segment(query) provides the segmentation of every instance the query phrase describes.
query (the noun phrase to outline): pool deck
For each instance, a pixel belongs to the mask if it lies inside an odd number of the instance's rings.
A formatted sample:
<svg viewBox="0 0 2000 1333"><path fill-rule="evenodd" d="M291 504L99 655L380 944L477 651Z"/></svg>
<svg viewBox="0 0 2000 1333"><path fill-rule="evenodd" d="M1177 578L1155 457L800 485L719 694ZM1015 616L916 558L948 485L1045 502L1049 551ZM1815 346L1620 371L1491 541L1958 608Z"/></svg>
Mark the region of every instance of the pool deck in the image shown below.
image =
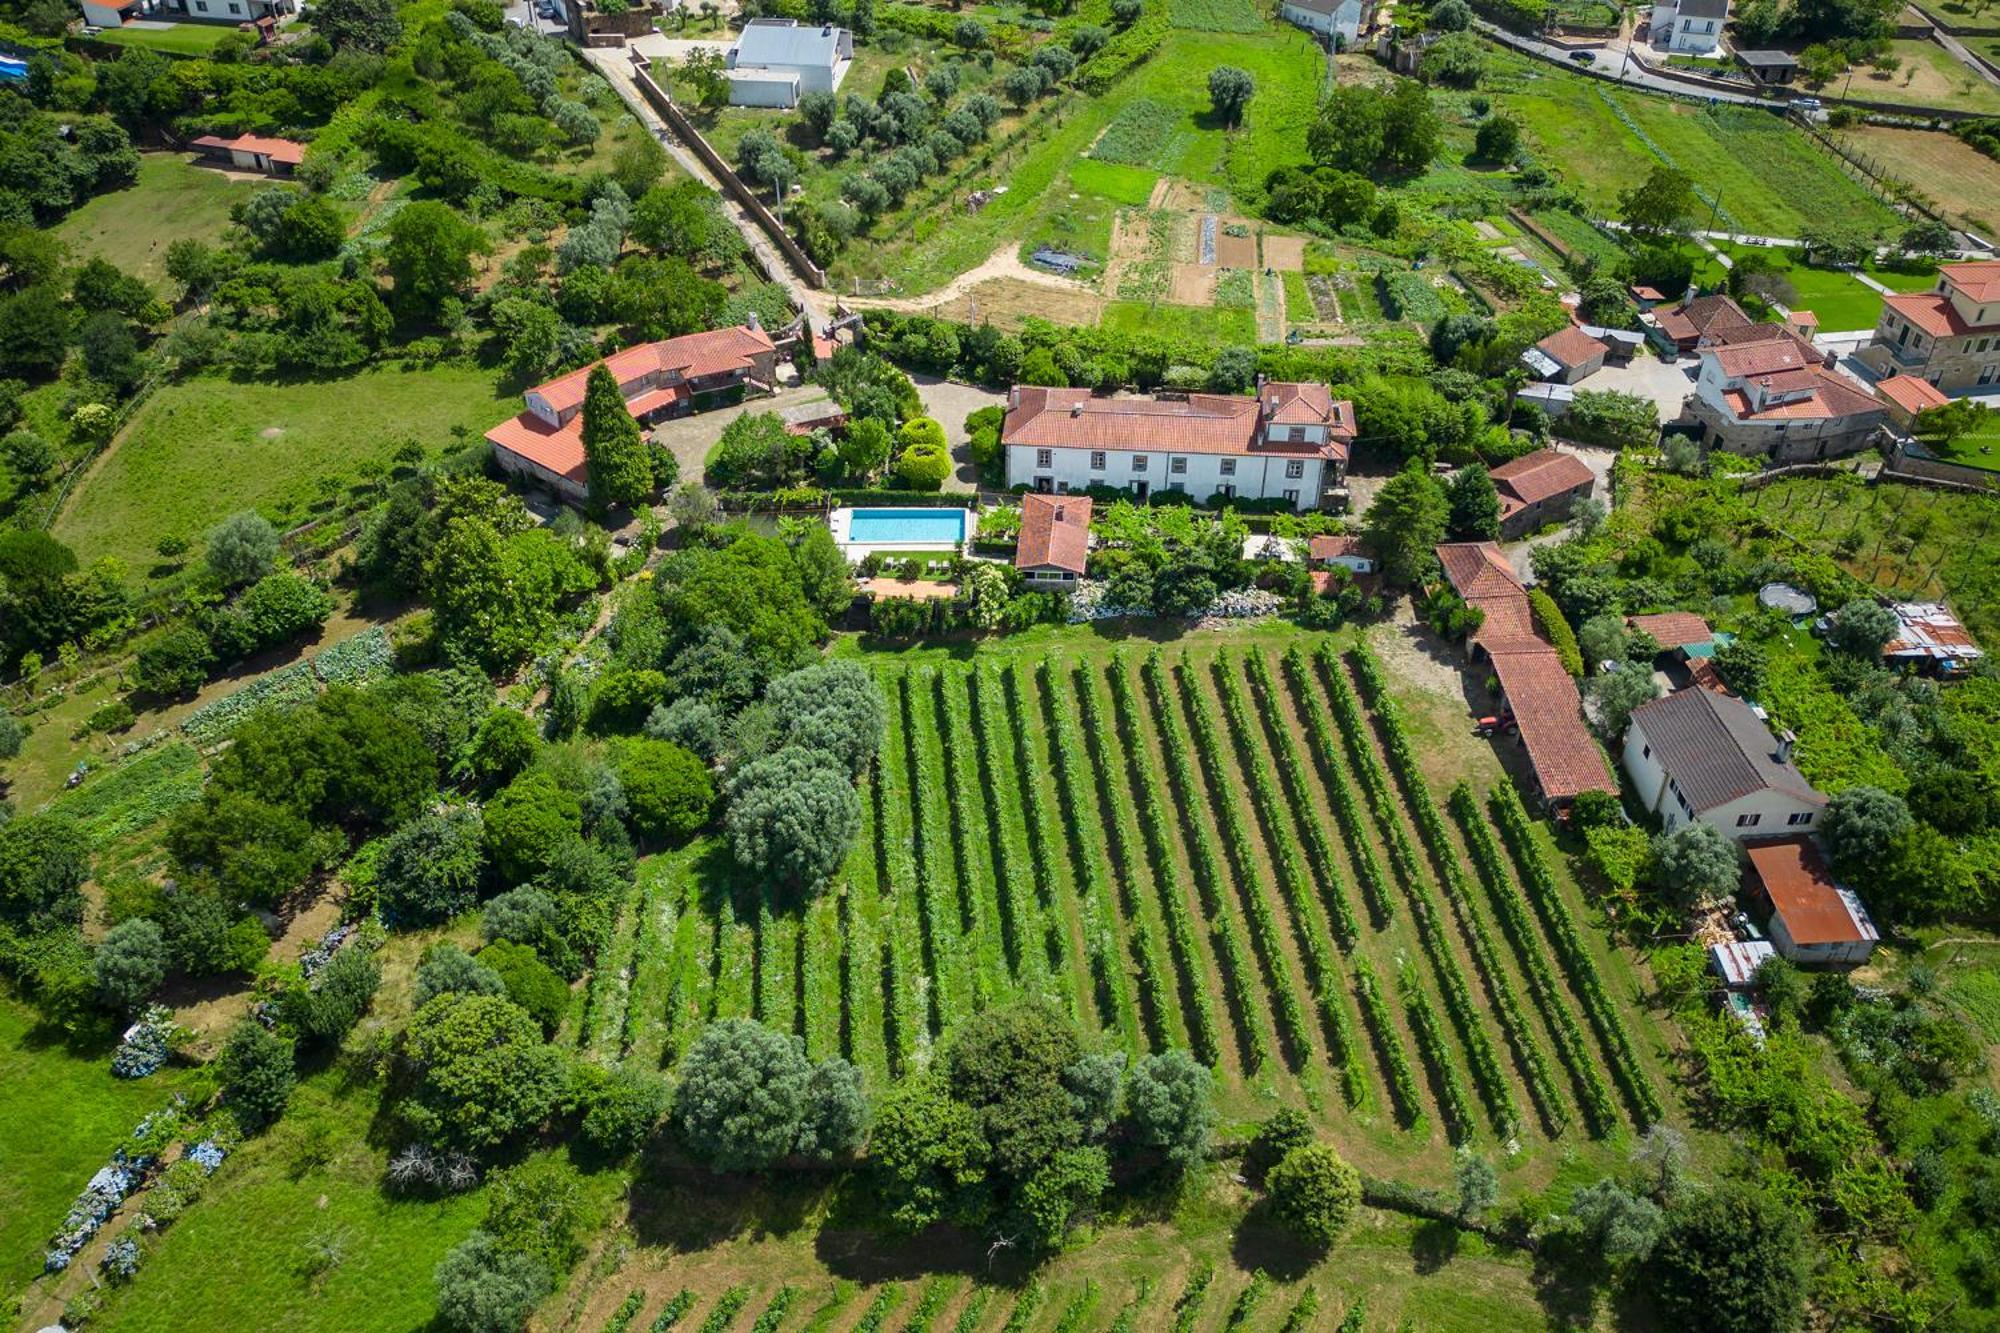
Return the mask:
<svg viewBox="0 0 2000 1333"><path fill-rule="evenodd" d="M844 507L832 511L828 516L828 523L835 542L850 561L859 561L876 552L892 554L936 553L942 556L962 554L973 525L969 511L951 508L913 507L906 512L918 513L927 517L949 512L960 516L960 537L957 541L923 540L892 542L854 541L850 525L856 509ZM896 511L894 506L869 506L868 512Z"/></svg>

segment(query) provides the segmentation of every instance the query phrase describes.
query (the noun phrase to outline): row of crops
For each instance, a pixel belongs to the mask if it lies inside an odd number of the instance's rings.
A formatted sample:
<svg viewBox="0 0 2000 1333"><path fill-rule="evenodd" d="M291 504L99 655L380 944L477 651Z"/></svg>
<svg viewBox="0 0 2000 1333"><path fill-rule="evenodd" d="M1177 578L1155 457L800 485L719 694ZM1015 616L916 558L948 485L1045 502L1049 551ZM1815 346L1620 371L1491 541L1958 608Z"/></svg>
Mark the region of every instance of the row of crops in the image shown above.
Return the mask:
<svg viewBox="0 0 2000 1333"><path fill-rule="evenodd" d="M1020 995L1045 997L1125 1050L1187 1048L1232 1086L1293 1088L1313 1107L1373 1108L1417 1136L1437 1126L1451 1142L1650 1124L1661 1108L1632 1034L1525 810L1504 784L1485 802L1467 785L1433 791L1380 664L1363 647L1343 657L1327 641L1273 655L1262 649L916 666L882 673L890 725L863 794L864 828L842 883L803 906L773 908L729 875L727 854L710 842L647 865L587 998L576 1041L602 1057L670 1065L709 1017L751 1015L801 1035L814 1055L846 1054L877 1087L926 1065L932 1047L965 1015Z"/></svg>

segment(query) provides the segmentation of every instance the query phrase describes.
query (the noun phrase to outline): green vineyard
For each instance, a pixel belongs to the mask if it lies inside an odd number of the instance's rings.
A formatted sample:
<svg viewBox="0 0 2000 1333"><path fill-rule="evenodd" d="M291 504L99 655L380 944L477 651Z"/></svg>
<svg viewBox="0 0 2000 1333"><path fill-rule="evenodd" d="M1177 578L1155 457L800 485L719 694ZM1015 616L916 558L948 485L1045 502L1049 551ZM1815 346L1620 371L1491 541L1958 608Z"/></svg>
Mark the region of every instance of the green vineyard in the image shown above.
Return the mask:
<svg viewBox="0 0 2000 1333"><path fill-rule="evenodd" d="M1432 787L1381 664L1364 644L1343 653L1328 639L1259 646L920 664L881 672L889 725L863 792L864 829L842 879L803 905L771 905L711 841L649 862L574 1034L596 1056L669 1068L707 1020L747 1015L800 1036L813 1056L845 1055L878 1087L924 1066L934 1046L962 1016L1018 995L1049 998L1116 1050L1186 1049L1216 1070L1225 1114L1252 1118L1279 1101L1304 1106L1337 1142L1369 1141L1393 1158L1416 1162L1436 1144L1526 1146L1630 1132L1660 1116L1659 1094L1541 843L1544 838L1505 782L1484 802L1466 781Z"/></svg>

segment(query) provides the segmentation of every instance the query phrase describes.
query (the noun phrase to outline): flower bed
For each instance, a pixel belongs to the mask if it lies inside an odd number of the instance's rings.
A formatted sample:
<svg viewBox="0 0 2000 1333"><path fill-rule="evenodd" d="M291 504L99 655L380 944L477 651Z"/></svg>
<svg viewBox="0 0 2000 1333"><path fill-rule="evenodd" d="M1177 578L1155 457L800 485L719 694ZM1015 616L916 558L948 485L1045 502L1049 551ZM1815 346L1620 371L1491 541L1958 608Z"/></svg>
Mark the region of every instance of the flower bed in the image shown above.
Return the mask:
<svg viewBox="0 0 2000 1333"><path fill-rule="evenodd" d="M161 1005L152 1005L145 1010L140 1018L127 1028L113 1057L111 1068L113 1074L122 1078L143 1078L155 1073L166 1063L177 1029L170 1010Z"/></svg>

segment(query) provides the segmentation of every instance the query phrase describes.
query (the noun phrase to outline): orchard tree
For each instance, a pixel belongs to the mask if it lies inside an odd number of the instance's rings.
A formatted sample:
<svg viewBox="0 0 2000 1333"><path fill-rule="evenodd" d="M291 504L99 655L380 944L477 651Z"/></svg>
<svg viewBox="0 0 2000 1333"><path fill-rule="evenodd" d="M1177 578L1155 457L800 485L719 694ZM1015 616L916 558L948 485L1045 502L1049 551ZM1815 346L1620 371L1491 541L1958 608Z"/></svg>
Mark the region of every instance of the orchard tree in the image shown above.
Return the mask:
<svg viewBox="0 0 2000 1333"><path fill-rule="evenodd" d="M1828 637L1833 646L1843 651L1871 660L1879 658L1882 648L1897 634L1898 622L1894 612L1871 597L1858 597L1849 601L1832 617Z"/></svg>
<svg viewBox="0 0 2000 1333"><path fill-rule="evenodd" d="M1173 1049L1139 1059L1126 1082L1127 1113L1136 1141L1162 1153L1173 1170L1186 1171L1204 1160L1216 1120L1211 1098L1212 1078L1210 1071L1183 1050Z"/></svg>
<svg viewBox="0 0 2000 1333"><path fill-rule="evenodd" d="M506 366L521 379L532 381L539 378L559 361L562 347L562 320L557 311L545 302L520 297L509 297L496 302L490 312L494 331L506 346Z"/></svg>
<svg viewBox="0 0 2000 1333"><path fill-rule="evenodd" d="M337 50L354 49L373 52L384 52L401 36L402 26L394 0L321 0L312 10L312 27L315 34L323 37Z"/></svg>
<svg viewBox="0 0 2000 1333"><path fill-rule="evenodd" d="M1746 1184L1727 1184L1692 1196L1669 1212L1664 1232L1653 1249L1645 1275L1655 1305L1669 1326L1712 1329L1720 1333L1787 1333L1801 1325L1808 1270L1803 1228L1794 1208Z"/></svg>
<svg viewBox="0 0 2000 1333"><path fill-rule="evenodd" d="M1461 1150L1457 1155L1454 1170L1454 1179L1458 1196L1456 1211L1461 1220L1476 1219L1487 1211L1498 1201L1499 1189L1498 1175L1490 1161L1476 1153Z"/></svg>
<svg viewBox="0 0 2000 1333"><path fill-rule="evenodd" d="M1641 183L1620 193L1619 202L1622 218L1635 234L1648 239L1661 238L1684 230L1695 214L1696 202L1692 178L1687 172L1657 164Z"/></svg>
<svg viewBox="0 0 2000 1333"><path fill-rule="evenodd" d="M1696 820L1654 839L1654 851L1664 885L1677 900L1691 907L1728 898L1735 890L1741 877L1736 847L1728 837L1709 825Z"/></svg>
<svg viewBox="0 0 2000 1333"><path fill-rule="evenodd" d="M206 544L207 567L226 590L256 582L272 571L280 554L279 537L274 527L260 515L246 511L231 515L209 533Z"/></svg>
<svg viewBox="0 0 2000 1333"><path fill-rule="evenodd" d="M869 1162L891 1226L906 1234L915 1234L942 1220L974 1227L983 1222L988 1201L985 1185L990 1151L974 1109L948 1095L938 1080L921 1076L903 1081L891 1090L879 1110L870 1140Z"/></svg>
<svg viewBox="0 0 2000 1333"><path fill-rule="evenodd" d="M616 753L615 770L629 804L631 830L643 839L679 844L709 823L717 794L706 764L690 750L663 740L631 738L620 743Z"/></svg>
<svg viewBox="0 0 2000 1333"><path fill-rule="evenodd" d="M572 1095L582 1113L579 1129L583 1144L602 1158L619 1161L647 1145L666 1116L670 1095L667 1080L650 1071L631 1067L607 1071L593 1064L578 1065L579 1086Z"/></svg>
<svg viewBox="0 0 2000 1333"><path fill-rule="evenodd" d="M295 1059L293 1043L276 1034L255 1018L245 1017L232 1028L217 1064L225 1102L245 1133L254 1133L277 1120L284 1113L295 1082Z"/></svg>
<svg viewBox="0 0 2000 1333"><path fill-rule="evenodd" d="M828 1159L858 1147L865 1112L858 1107L859 1077L845 1061L828 1061L817 1070L806 1058L801 1040L745 1018L710 1022L682 1059L682 1076L674 1098L673 1121L688 1151L716 1171L757 1170L796 1153Z"/></svg>
<svg viewBox="0 0 2000 1333"><path fill-rule="evenodd" d="M582 411L582 441L588 468L589 495L592 506L601 511L613 505L632 504L643 499L652 489L651 468L639 424L628 409L615 377L601 361L589 371Z"/></svg>
<svg viewBox="0 0 2000 1333"><path fill-rule="evenodd" d="M410 928L441 924L474 906L485 871L485 827L480 811L474 806L462 806L439 812L425 813L403 824L385 839L376 867L377 903L384 921L394 928Z"/></svg>
<svg viewBox="0 0 2000 1333"><path fill-rule="evenodd" d="M582 808L577 795L563 789L549 772L535 768L516 779L484 807L485 845L493 867L503 883L520 885L546 869L557 846L582 832Z"/></svg>
<svg viewBox="0 0 2000 1333"><path fill-rule="evenodd" d="M1495 113L1482 120L1475 135L1475 153L1480 160L1493 163L1505 163L1511 161L1519 151L1521 139L1521 124L1509 115Z"/></svg>
<svg viewBox="0 0 2000 1333"><path fill-rule="evenodd" d="M1218 65L1209 72L1208 89L1214 114L1227 126L1234 127L1240 125L1245 110L1254 92L1254 81L1249 72L1236 66Z"/></svg>
<svg viewBox="0 0 2000 1333"><path fill-rule="evenodd" d="M859 1068L837 1056L815 1065L807 1081L804 1104L794 1144L794 1153L811 1160L825 1162L846 1158L858 1151L866 1135L868 1111Z"/></svg>
<svg viewBox="0 0 2000 1333"><path fill-rule="evenodd" d="M1659 697L1660 687L1650 670L1640 666L1627 665L1623 668L1596 676L1588 684L1588 696L1596 706L1603 734L1614 743L1622 738L1633 710Z"/></svg>
<svg viewBox="0 0 2000 1333"><path fill-rule="evenodd" d="M486 1230L474 1230L439 1262L434 1272L440 1325L454 1333L517 1333L554 1281L546 1264L536 1256L505 1248Z"/></svg>
<svg viewBox="0 0 2000 1333"><path fill-rule="evenodd" d="M456 210L443 202L427 200L408 204L390 218L383 257L394 286L394 302L407 316L434 317L444 301L457 297L473 281L472 257L488 248L483 231L462 219Z"/></svg>
<svg viewBox="0 0 2000 1333"><path fill-rule="evenodd" d="M427 947L415 972L414 1003L418 1009L441 995L456 994L499 996L505 994L505 985L497 974L455 944L444 942Z"/></svg>
<svg viewBox="0 0 2000 1333"><path fill-rule="evenodd" d="M1898 839L1911 827L1913 819L1903 799L1875 786L1858 785L1844 789L1831 798L1819 826L1834 865L1846 873L1872 874L1884 865Z"/></svg>
<svg viewBox="0 0 2000 1333"><path fill-rule="evenodd" d="M1307 1243L1322 1248L1330 1247L1348 1226L1361 1202L1360 1176L1331 1148L1317 1143L1293 1149L1267 1174L1266 1183L1274 1216L1285 1228Z"/></svg>
<svg viewBox="0 0 2000 1333"><path fill-rule="evenodd" d="M1580 649L1587 664L1593 665L1604 661L1621 662L1625 659L1629 638L1623 618L1615 613L1607 612L1590 617L1579 628L1577 634Z"/></svg>
<svg viewBox="0 0 2000 1333"><path fill-rule="evenodd" d="M408 1074L408 1092L398 1107L404 1119L434 1148L482 1154L501 1148L540 1126L556 1106L565 1084L561 1052L545 1044L533 1019L510 999L483 995L443 994L416 1012L402 1039L401 1057Z"/></svg>
<svg viewBox="0 0 2000 1333"><path fill-rule="evenodd" d="M1585 1252L1599 1257L1614 1270L1644 1262L1652 1253L1664 1225L1664 1216L1655 1202L1632 1193L1607 1178L1575 1191L1563 1230L1577 1239Z"/></svg>
<svg viewBox="0 0 2000 1333"><path fill-rule="evenodd" d="M778 720L779 745L795 745L830 755L855 779L865 771L880 748L886 724L887 707L874 676L855 661L833 661L807 667L772 681L764 701L772 707Z"/></svg>
<svg viewBox="0 0 2000 1333"><path fill-rule="evenodd" d="M97 994L103 1003L120 1014L134 1012L158 987L165 977L168 959L163 933L155 922L144 918L136 918L121 922L109 931L97 950L93 962Z"/></svg>
<svg viewBox="0 0 2000 1333"><path fill-rule="evenodd" d="M726 824L733 854L738 863L796 889L818 888L842 863L860 825L860 805L852 782L835 757L794 744L746 765L732 778Z"/></svg>

